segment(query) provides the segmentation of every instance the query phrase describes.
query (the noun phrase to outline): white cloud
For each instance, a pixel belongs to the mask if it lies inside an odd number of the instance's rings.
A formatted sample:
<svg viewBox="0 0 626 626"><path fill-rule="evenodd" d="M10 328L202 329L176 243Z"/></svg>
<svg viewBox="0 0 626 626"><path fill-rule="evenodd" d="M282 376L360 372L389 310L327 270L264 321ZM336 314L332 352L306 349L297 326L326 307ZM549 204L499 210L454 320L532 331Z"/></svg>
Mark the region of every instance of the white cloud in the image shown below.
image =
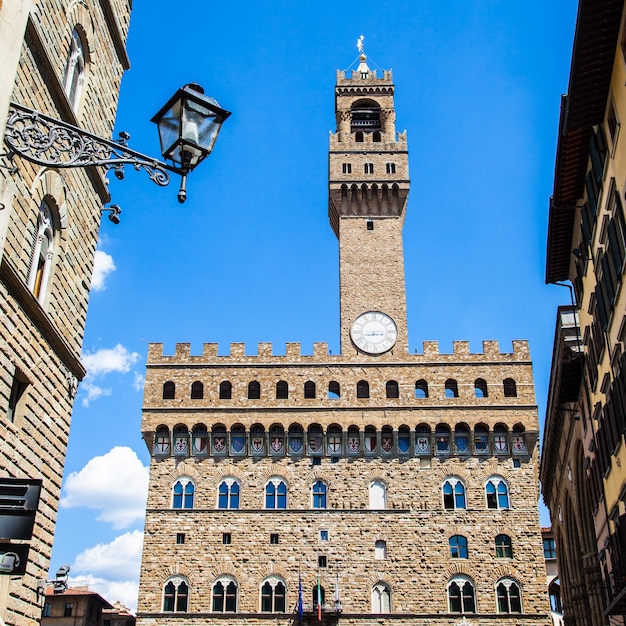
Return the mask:
<svg viewBox="0 0 626 626"><path fill-rule="evenodd" d="M90 590L95 591L112 604L119 600L123 604L131 610L131 612L136 613L138 596L138 580L118 581L112 581L96 577L90 574L75 576L70 576L68 580L70 587L84 586L88 586Z"/></svg>
<svg viewBox="0 0 626 626"><path fill-rule="evenodd" d="M112 392L112 388L106 388L106 389L94 384L87 376L83 381L81 386L81 390L87 394L82 400L82 404L84 407L88 407L91 401L97 399L102 396L110 396Z"/></svg>
<svg viewBox="0 0 626 626"><path fill-rule="evenodd" d="M66 478L60 505L66 508L85 507L100 511L96 519L110 524L115 528L125 528L144 518L148 484L148 467L144 466L131 448L118 446L104 455L92 458L80 471L70 473Z"/></svg>
<svg viewBox="0 0 626 626"><path fill-rule="evenodd" d="M141 356L135 352L130 352L122 344L118 344L113 348L109 349L105 348L92 353L85 353L82 357L82 361L87 371L89 376L93 377L106 375L112 372L119 372L126 373L130 371L131 367Z"/></svg>
<svg viewBox="0 0 626 626"><path fill-rule="evenodd" d="M105 290L105 279L110 273L116 270L116 268L113 257L101 250L96 250L94 258L94 264L91 282L91 288L97 291Z"/></svg>
<svg viewBox="0 0 626 626"><path fill-rule="evenodd" d="M134 380L133 385L136 391L140 391L144 389L145 379L145 377L139 373L135 372Z"/></svg>

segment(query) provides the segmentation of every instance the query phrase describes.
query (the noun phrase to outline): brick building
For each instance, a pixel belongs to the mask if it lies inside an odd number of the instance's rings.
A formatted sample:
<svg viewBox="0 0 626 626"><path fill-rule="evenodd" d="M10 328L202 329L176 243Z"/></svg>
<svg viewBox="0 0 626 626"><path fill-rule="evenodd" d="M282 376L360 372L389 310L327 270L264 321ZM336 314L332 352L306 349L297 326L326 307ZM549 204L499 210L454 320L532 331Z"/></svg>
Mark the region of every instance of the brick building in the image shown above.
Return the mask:
<svg viewBox="0 0 626 626"><path fill-rule="evenodd" d="M0 172L0 478L41 479L42 488L26 570L22 576L0 575L0 618L9 624L31 625L40 621L43 598L38 597L38 581L47 577L76 385L85 373L80 356L102 205L109 199L102 168L67 170L38 167L16 156L17 173L4 158ZM129 67L125 46L132 0L4 0L0 5L0 143L3 147L10 100L105 137L111 137L122 73Z"/></svg>
<svg viewBox="0 0 626 626"><path fill-rule="evenodd" d="M546 574L538 516L538 423L528 343L514 340L512 352L501 352L496 342L484 341L482 352L470 353L468 342L455 341L453 353L441 353L436 342L425 342L421 355L408 352L402 235L409 188L407 136L395 130L394 91L391 70L378 77L362 54L360 67L349 77L338 71L335 92L337 131L329 139L329 217L340 248L341 354L329 354L327 343L314 343L312 354L303 354L298 343L287 343L285 355L275 355L271 344L259 343L255 355L247 353L244 344L232 343L229 356L218 356L218 345L209 343L195 356L189 344L178 343L174 355L164 355L162 344L149 345L142 422L142 433L152 456L137 619L140 626L185 623L304 623L455 624L468 616L473 624L550 624Z"/></svg>

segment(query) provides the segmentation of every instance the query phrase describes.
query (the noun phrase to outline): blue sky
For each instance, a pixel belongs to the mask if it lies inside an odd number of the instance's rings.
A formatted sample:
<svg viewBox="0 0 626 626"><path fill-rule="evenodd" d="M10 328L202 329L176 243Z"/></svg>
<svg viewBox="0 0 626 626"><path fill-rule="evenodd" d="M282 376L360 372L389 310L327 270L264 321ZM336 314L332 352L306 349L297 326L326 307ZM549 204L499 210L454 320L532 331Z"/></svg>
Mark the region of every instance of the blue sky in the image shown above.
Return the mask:
<svg viewBox="0 0 626 626"><path fill-rule="evenodd" d="M411 190L404 234L410 350L422 351L423 340L439 340L441 351L452 351L452 340L469 340L471 351L481 352L483 340L494 339L508 352L514 339L530 340L540 418L544 415L556 305L569 302L567 289L544 285L547 209L552 186L560 97L567 87L577 4L572 0L466 0L400 0L396 2L249 2L208 4L195 0L173 4L157 0L135 4L127 46L132 66L123 79L116 129L131 132L131 148L158 156L158 137L150 118L179 86L194 81L232 112L209 159L189 177L187 204L178 205L176 180L167 188L156 187L145 174L128 169L125 181L111 180L112 201L122 207L121 224L102 223L97 263L99 280L92 291L84 347L88 376L79 389L73 418L51 570L70 563L73 583L88 582L112 602L119 599L135 608L148 458L140 433L142 389L147 342L164 342L166 353L173 353L175 342L190 342L194 353L200 353L203 342L219 342L221 353L228 353L229 342L245 342L253 354L259 341L270 341L283 353L285 342L297 341L310 353L313 341L327 341L335 354L339 349L338 248L327 218L327 132L335 130L334 99L335 70L348 68L357 59L356 40L363 33L370 68L393 68L396 93L397 130L408 130Z"/></svg>

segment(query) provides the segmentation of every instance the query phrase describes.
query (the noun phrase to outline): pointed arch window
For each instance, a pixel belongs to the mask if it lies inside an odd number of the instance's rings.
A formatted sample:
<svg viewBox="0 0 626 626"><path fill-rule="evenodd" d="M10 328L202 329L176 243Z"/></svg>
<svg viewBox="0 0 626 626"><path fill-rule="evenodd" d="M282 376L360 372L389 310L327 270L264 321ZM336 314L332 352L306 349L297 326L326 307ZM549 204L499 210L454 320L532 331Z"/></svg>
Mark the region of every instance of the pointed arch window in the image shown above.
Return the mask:
<svg viewBox="0 0 626 626"><path fill-rule="evenodd" d="M77 112L84 83L85 59L85 53L82 38L75 28L72 33L72 38L65 71L64 80L64 89L73 110Z"/></svg>
<svg viewBox="0 0 626 626"><path fill-rule="evenodd" d="M219 484L218 491L218 509L239 509L240 491L240 486L238 481L233 478L226 478Z"/></svg>
<svg viewBox="0 0 626 626"><path fill-rule="evenodd" d="M327 486L323 481L319 480L313 484L312 493L313 504L313 508L318 509L325 509L327 505Z"/></svg>
<svg viewBox="0 0 626 626"><path fill-rule="evenodd" d="M195 489L194 484L189 477L182 477L174 483L172 494L173 494L172 503L172 508L177 509L192 509L194 504L194 497Z"/></svg>
<svg viewBox="0 0 626 626"><path fill-rule="evenodd" d="M385 614L391 612L391 590L390 586L383 582L379 582L372 587L371 597L372 613L377 614Z"/></svg>
<svg viewBox="0 0 626 626"><path fill-rule="evenodd" d="M498 613L522 613L520 587L516 581L508 578L499 579L496 589Z"/></svg>
<svg viewBox="0 0 626 626"><path fill-rule="evenodd" d="M492 477L487 482L485 487L487 503L487 507L490 509L509 509L509 502L508 487L505 481L500 477Z"/></svg>
<svg viewBox="0 0 626 626"><path fill-rule="evenodd" d="M31 257L31 262L28 279L28 288L39 303L43 305L48 289L54 254L54 240L55 236L53 219L50 207L45 200L40 205L37 223L37 230Z"/></svg>
<svg viewBox="0 0 626 626"><path fill-rule="evenodd" d="M466 494L465 487L461 480L455 477L450 477L443 483L442 490L444 509L450 510L465 509L466 507Z"/></svg>
<svg viewBox="0 0 626 626"><path fill-rule="evenodd" d="M287 487L284 481L279 478L272 478L267 484L265 490L265 509L287 509Z"/></svg>
<svg viewBox="0 0 626 626"><path fill-rule="evenodd" d="M448 593L449 609L451 613L476 613L475 594L474 587L471 581L466 576L456 576L450 582L448 586Z"/></svg>
<svg viewBox="0 0 626 626"><path fill-rule="evenodd" d="M164 587L163 600L163 612L187 612L188 606L189 587L187 581L180 577L169 578Z"/></svg>
<svg viewBox="0 0 626 626"><path fill-rule="evenodd" d="M212 611L217 613L230 612L237 612L237 596L238 588L235 580L229 577L224 577L217 580L212 587Z"/></svg>
<svg viewBox="0 0 626 626"><path fill-rule="evenodd" d="M284 613L286 606L286 587L283 580L276 577L270 577L264 581L261 587L261 612L280 613Z"/></svg>

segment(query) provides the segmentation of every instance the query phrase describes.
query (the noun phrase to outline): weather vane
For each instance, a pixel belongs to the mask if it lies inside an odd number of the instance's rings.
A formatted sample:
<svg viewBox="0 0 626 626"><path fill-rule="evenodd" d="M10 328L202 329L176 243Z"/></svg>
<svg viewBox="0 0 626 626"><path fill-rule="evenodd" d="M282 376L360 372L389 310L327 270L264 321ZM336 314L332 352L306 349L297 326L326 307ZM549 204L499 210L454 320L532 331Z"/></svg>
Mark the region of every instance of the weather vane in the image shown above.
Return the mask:
<svg viewBox="0 0 626 626"><path fill-rule="evenodd" d="M363 54L364 49L363 42L365 37L363 36L365 35L360 35L360 36L357 40L356 45L358 50L360 54Z"/></svg>

